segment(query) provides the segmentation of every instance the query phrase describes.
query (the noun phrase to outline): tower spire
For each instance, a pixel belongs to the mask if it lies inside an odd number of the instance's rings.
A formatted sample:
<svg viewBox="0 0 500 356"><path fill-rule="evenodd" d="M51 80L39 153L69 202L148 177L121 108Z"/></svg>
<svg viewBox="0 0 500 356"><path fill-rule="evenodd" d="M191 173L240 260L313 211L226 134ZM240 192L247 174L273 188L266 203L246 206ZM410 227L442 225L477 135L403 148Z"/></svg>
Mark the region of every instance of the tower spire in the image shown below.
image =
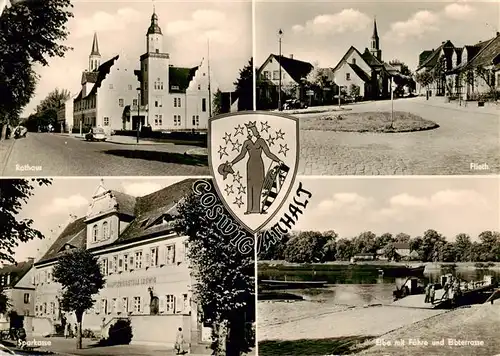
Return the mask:
<svg viewBox="0 0 500 356"><path fill-rule="evenodd" d="M95 31L94 35L92 48L91 55L93 55L100 56L98 43L97 34Z"/></svg>
<svg viewBox="0 0 500 356"><path fill-rule="evenodd" d="M376 17L374 17L374 22L373 33L372 38L376 39L380 38L378 36L377 25L376 21Z"/></svg>

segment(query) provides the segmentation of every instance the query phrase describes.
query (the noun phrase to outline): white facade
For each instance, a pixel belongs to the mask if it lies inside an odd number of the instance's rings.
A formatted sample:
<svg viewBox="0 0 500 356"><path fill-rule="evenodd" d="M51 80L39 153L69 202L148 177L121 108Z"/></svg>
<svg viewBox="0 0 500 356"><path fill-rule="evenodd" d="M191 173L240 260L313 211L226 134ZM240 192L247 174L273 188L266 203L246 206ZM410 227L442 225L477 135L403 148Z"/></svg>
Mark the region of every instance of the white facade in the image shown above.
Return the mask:
<svg viewBox="0 0 500 356"><path fill-rule="evenodd" d="M259 70L261 74L262 79L270 80L274 85L278 86L279 84L280 74L279 76L280 65L278 61L273 57L275 56L270 56L262 66ZM283 87L296 85L301 83L297 83L283 67L281 67L281 74L282 80L281 82Z"/></svg>

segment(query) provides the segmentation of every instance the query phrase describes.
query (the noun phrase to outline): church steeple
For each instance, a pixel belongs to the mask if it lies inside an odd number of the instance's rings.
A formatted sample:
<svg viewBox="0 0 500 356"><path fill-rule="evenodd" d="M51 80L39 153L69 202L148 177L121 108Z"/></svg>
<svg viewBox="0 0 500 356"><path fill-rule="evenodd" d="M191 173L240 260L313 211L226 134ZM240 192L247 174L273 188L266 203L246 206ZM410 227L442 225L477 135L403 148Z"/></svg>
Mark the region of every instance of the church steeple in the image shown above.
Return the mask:
<svg viewBox="0 0 500 356"><path fill-rule="evenodd" d="M89 58L89 71L94 71L98 69L100 65L101 56L99 50L97 35L97 33L94 33L92 48Z"/></svg>
<svg viewBox="0 0 500 356"><path fill-rule="evenodd" d="M151 17L151 23L149 29L148 27L147 35L157 34L162 35L161 29L159 26L158 21L158 17L155 12L155 10L153 7L153 13Z"/></svg>
<svg viewBox="0 0 500 356"><path fill-rule="evenodd" d="M153 13L151 17L151 22L147 32L147 53L162 53L162 47L163 37L161 29L158 23L158 17L153 6Z"/></svg>
<svg viewBox="0 0 500 356"><path fill-rule="evenodd" d="M373 32L371 40L371 44L370 51L374 57L375 56L378 60L381 60L381 53L379 39L376 20L374 17L373 28Z"/></svg>

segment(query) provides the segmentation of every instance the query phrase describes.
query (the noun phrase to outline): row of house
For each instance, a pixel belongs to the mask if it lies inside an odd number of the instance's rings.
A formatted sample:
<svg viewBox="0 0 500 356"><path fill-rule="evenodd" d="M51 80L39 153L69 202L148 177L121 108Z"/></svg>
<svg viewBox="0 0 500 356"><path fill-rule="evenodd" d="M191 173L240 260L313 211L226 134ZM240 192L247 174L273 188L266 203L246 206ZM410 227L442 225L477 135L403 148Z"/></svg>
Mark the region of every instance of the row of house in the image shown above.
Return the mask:
<svg viewBox="0 0 500 356"><path fill-rule="evenodd" d="M393 243L395 258L399 260L419 260L419 255L417 251L411 249L410 244L402 242L400 243ZM380 249L373 253L361 253L357 254L351 258L351 262L360 261L388 260L385 249Z"/></svg>
<svg viewBox="0 0 500 356"><path fill-rule="evenodd" d="M185 341L201 352L211 340L211 327L200 322L201 311L193 297L194 281L187 253L187 236L178 235L174 229L174 220L178 214L176 206L191 191L194 180L186 179L145 196L135 197L118 191L107 189L102 181L93 194L86 216L74 217L39 260L18 264L16 268L17 277L8 280L13 296L12 309L24 317L25 329L35 335L51 334L60 329L64 319L75 326L74 315L61 311L59 300L62 286L53 279L53 269L59 258L67 252L77 249L87 249L98 257L101 270L106 280L105 286L95 297L95 306L84 314L83 327L105 336L109 327L121 318L131 319L133 331L133 343L150 344L160 343L172 346L175 341L177 329L182 326ZM153 299L157 300L158 310L151 308ZM254 322L253 312L249 311L250 322ZM0 275L5 274L6 269L0 269Z"/></svg>
<svg viewBox="0 0 500 356"><path fill-rule="evenodd" d="M118 55L101 62L102 58L99 48L97 34L94 34L92 46L88 61L88 68L83 71L81 78L81 89L77 95L71 98L62 105L58 119L60 125L66 125L69 131L79 131L93 127L101 127L108 133L120 130L134 130L138 128L147 127L154 131L203 131L207 129L214 94L217 89L216 85L211 85L208 60L202 59L197 67L178 67L171 64L170 56L163 47L163 35L160 27L157 14L153 11L149 28L146 33L146 52L139 57L140 69L136 70L123 58Z"/></svg>
<svg viewBox="0 0 500 356"><path fill-rule="evenodd" d="M439 47L421 52L419 56L419 65L416 71L416 75L427 72L435 73L433 81L428 85L419 85L418 90L421 93L428 90L438 96L442 96L446 95L452 97L460 98L465 100L476 99L478 95L490 92L496 90L500 90L500 34L498 31L495 37L472 45L456 46L449 40L443 41Z"/></svg>
<svg viewBox="0 0 500 356"><path fill-rule="evenodd" d="M352 45L334 68L320 68L329 82L334 83L333 94L337 93L339 87L344 88L348 93L352 86L359 88L358 97L364 99L378 99L390 97L391 88L391 80L396 77L403 78L400 65L391 65L383 60L376 20L374 20L373 31L370 42L370 48L365 48L362 52ZM292 55L286 57L281 55L271 54L258 69L257 73L259 81L257 92L259 101L271 101L276 102L277 92L280 81L280 71L281 79L282 93L284 97L303 99L310 95L317 95L307 92L307 79L315 68L311 63L295 59Z"/></svg>

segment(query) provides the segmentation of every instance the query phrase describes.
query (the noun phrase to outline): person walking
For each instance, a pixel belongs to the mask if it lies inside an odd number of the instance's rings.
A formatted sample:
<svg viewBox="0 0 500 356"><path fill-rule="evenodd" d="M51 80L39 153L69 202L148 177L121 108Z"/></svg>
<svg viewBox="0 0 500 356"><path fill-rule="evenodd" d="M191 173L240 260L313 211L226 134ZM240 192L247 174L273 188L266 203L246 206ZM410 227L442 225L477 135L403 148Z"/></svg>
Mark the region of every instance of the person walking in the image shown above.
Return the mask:
<svg viewBox="0 0 500 356"><path fill-rule="evenodd" d="M64 337L67 339L69 337L70 325L71 324L67 323L65 324L64 333Z"/></svg>
<svg viewBox="0 0 500 356"><path fill-rule="evenodd" d="M430 299L430 283L426 285L425 290L425 303L429 303Z"/></svg>
<svg viewBox="0 0 500 356"><path fill-rule="evenodd" d="M434 304L435 296L435 288L433 284L430 289L430 303L433 304Z"/></svg>
<svg viewBox="0 0 500 356"><path fill-rule="evenodd" d="M179 327L176 336L175 347L176 355L183 355L184 353L184 348L183 346L184 342L184 338L183 334L182 329L183 328Z"/></svg>

